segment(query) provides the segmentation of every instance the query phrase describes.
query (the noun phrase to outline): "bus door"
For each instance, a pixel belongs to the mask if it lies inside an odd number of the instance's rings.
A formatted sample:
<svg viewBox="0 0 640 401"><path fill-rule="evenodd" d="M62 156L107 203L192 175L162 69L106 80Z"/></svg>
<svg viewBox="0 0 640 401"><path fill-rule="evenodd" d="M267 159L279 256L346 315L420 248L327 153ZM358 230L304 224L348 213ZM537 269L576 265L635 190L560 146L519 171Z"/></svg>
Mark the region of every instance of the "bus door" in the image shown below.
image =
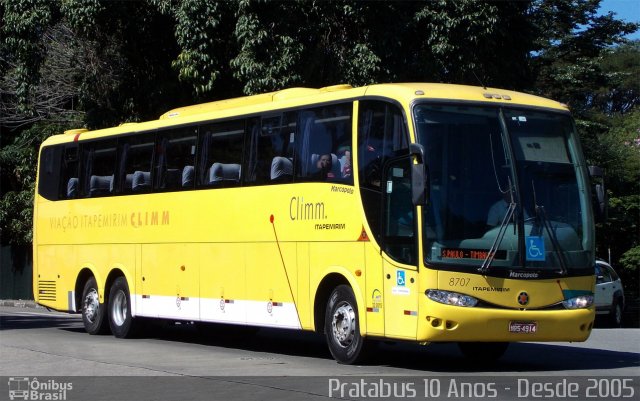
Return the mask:
<svg viewBox="0 0 640 401"><path fill-rule="evenodd" d="M418 312L417 245L415 211L411 197L411 165L409 155L389 161L384 169L382 187L383 196L382 247L384 292L385 335L389 337L416 339Z"/></svg>

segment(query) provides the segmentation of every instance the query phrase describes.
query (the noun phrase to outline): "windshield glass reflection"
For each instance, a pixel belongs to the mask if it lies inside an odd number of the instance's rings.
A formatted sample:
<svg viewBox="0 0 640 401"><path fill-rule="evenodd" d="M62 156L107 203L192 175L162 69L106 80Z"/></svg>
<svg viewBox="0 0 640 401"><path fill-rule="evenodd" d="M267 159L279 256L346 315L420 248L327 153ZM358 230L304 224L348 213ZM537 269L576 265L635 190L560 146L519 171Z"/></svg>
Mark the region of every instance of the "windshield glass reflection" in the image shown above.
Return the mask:
<svg viewBox="0 0 640 401"><path fill-rule="evenodd" d="M469 266L474 269L524 267L542 270L551 269L564 273L572 267L584 268L589 259L592 239L584 228L588 221L586 182L575 157L577 153L572 122L569 116L557 113L465 106L420 105L413 109L419 140L425 147L431 183L429 205L424 208L424 251L427 262Z"/></svg>

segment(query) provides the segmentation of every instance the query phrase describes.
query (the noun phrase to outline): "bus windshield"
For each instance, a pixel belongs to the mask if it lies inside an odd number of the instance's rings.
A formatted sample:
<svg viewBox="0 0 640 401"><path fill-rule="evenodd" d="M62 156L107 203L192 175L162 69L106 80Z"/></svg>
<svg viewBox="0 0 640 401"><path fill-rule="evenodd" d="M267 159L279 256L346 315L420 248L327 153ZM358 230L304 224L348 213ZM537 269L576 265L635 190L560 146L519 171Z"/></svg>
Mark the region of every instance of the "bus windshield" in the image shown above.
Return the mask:
<svg viewBox="0 0 640 401"><path fill-rule="evenodd" d="M555 273L563 275L576 274L590 268L593 231L590 215L589 192L573 124L570 115L532 109L501 108L484 106L419 104L413 109L418 139L425 147L430 181L430 203L424 208L423 225L425 262L439 268L460 271L476 271L497 275L507 275L516 268L533 272L528 277L534 278Z"/></svg>

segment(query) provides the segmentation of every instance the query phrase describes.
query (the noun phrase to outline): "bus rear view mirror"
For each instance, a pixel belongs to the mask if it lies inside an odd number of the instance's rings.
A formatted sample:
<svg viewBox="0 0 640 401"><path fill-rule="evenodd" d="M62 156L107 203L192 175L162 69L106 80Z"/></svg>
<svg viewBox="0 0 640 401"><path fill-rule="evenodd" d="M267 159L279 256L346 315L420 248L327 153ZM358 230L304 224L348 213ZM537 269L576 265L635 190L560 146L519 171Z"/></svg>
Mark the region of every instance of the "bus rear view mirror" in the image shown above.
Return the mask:
<svg viewBox="0 0 640 401"><path fill-rule="evenodd" d="M424 147L420 144L414 143L410 145L410 153L415 159L415 163L412 163L412 170L411 174L412 186L412 201L414 205L425 205L428 201L428 174L425 166Z"/></svg>
<svg viewBox="0 0 640 401"><path fill-rule="evenodd" d="M604 180L605 172L603 168L596 166L589 166L588 168L593 188L592 197L594 216L597 222L603 222L607 219L608 203L607 195Z"/></svg>

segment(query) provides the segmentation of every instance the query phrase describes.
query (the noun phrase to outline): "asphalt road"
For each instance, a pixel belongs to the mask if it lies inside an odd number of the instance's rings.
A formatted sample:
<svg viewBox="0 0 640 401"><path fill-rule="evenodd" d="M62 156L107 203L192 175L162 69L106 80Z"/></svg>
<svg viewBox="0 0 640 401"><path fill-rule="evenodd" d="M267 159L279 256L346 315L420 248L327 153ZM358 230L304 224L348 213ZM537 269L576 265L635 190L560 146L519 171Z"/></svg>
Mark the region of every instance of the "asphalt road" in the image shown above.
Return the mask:
<svg viewBox="0 0 640 401"><path fill-rule="evenodd" d="M608 399L637 398L640 392L640 329L596 329L586 343L513 343L502 359L494 364L471 364L462 357L455 344L433 344L426 346L407 344L380 344L372 361L365 366L348 366L337 364L331 357L321 336L310 333L265 329L253 333L235 329L228 333L201 333L191 324L159 326L143 338L124 340L108 336L91 336L85 333L79 316L28 308L0 307L0 375L8 379L0 381L0 400L11 395L7 391L21 387L16 381L29 379L29 390L53 394L68 400L188 399L253 400L263 399L284 400L341 398L346 399L554 399L570 397L572 385L578 386L579 398Z"/></svg>

